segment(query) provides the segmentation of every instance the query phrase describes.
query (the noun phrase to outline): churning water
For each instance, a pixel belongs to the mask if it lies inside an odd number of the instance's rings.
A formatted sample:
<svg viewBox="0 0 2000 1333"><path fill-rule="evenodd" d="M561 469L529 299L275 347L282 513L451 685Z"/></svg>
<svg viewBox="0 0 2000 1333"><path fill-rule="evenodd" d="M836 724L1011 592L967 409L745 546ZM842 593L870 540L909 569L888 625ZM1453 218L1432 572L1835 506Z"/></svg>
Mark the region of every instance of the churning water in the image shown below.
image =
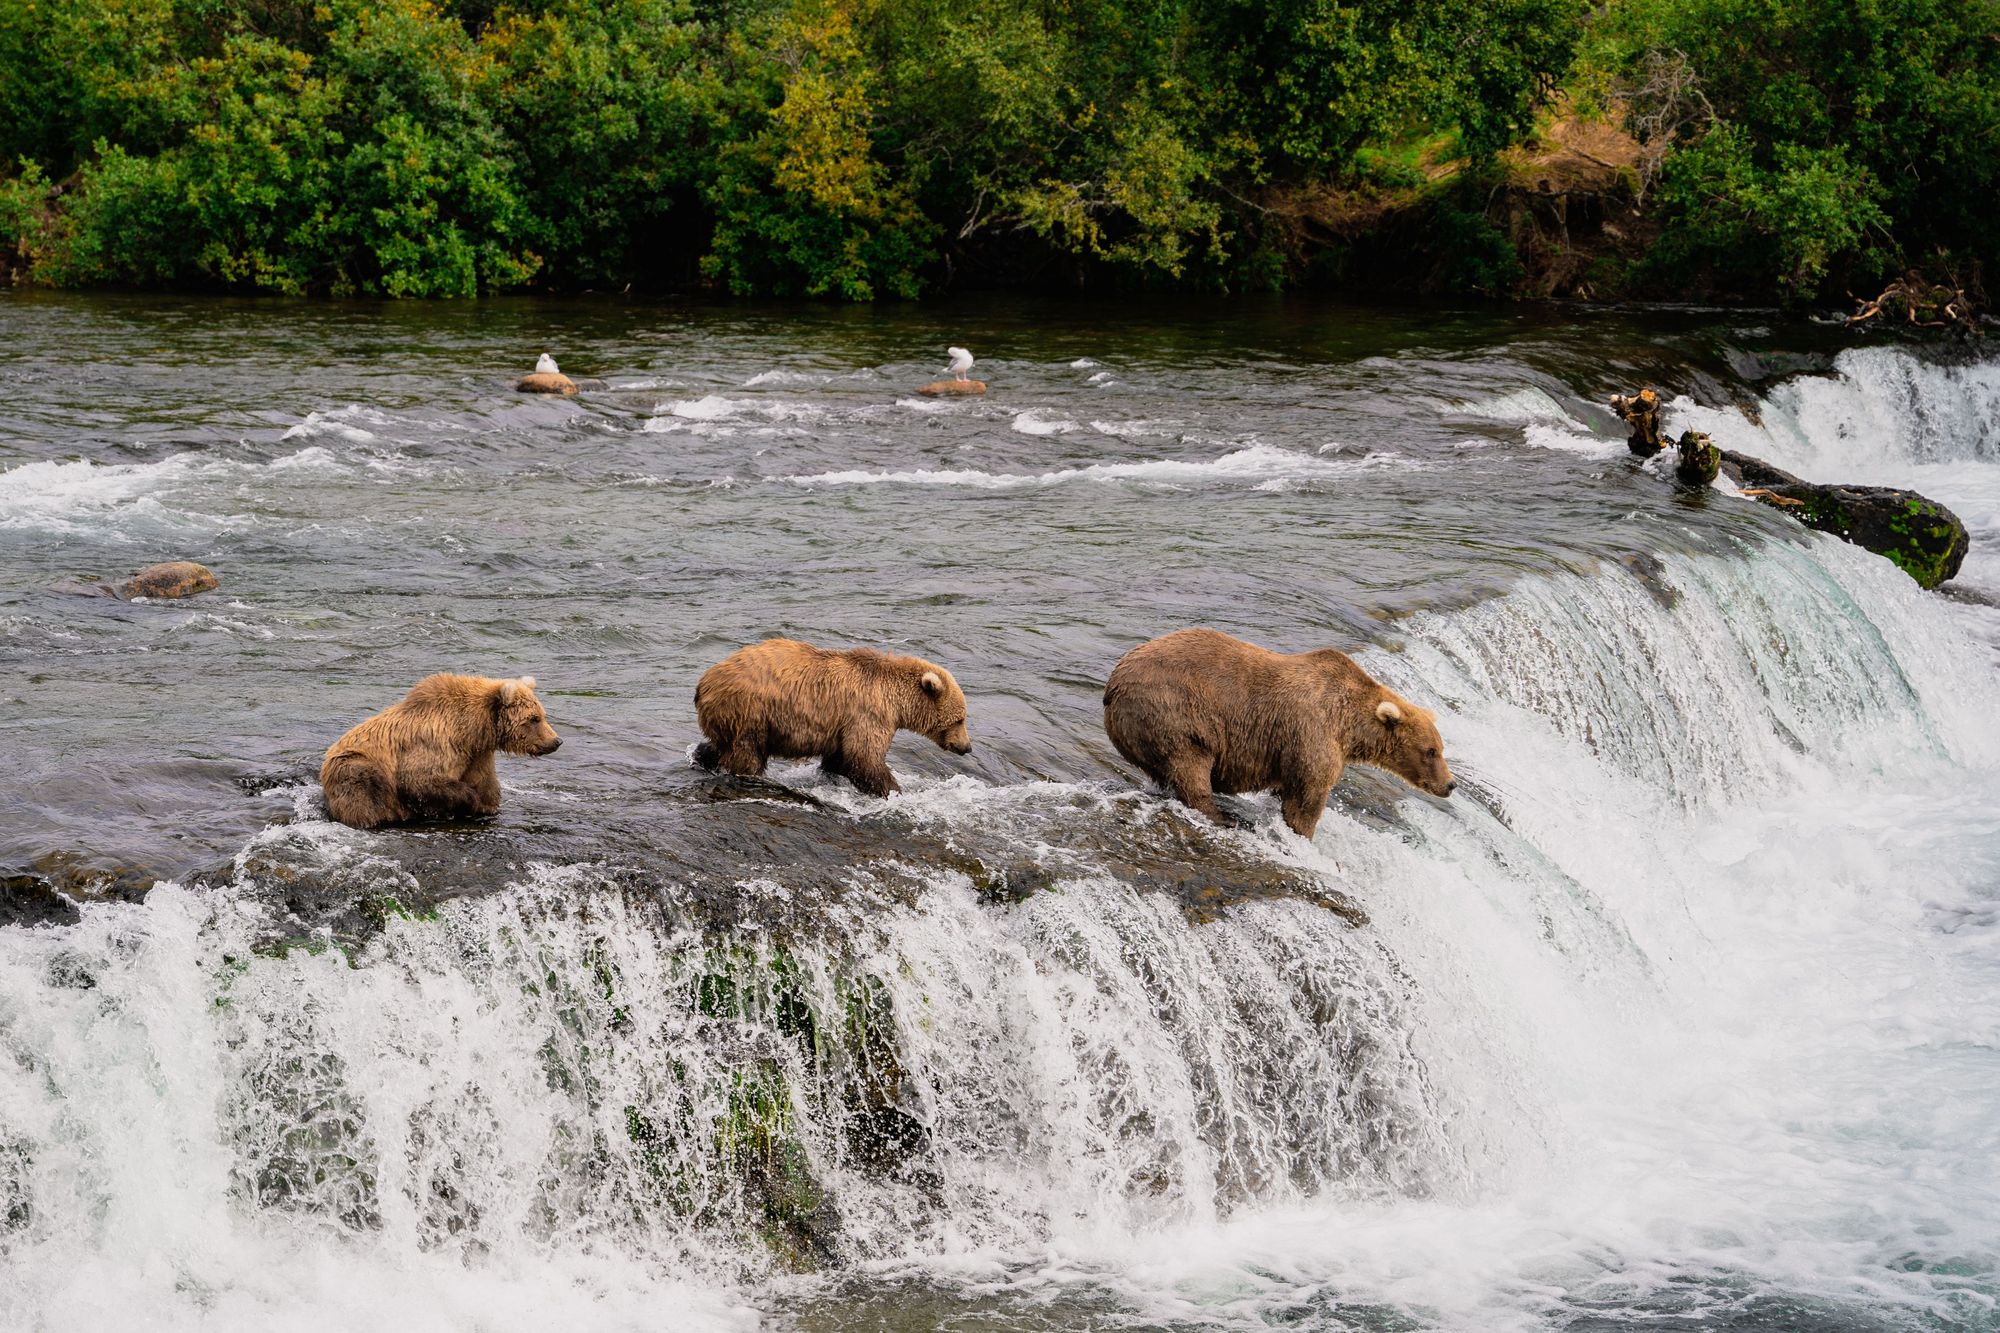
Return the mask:
<svg viewBox="0 0 2000 1333"><path fill-rule="evenodd" d="M394 1329L2000 1329L2000 397L2000 366L1690 313L1385 312L1305 303L1104 307L980 302L880 311L501 303L420 308L0 297L0 1097L0 1325L7 1328ZM1285 831L1267 797L1229 802L1240 826L1214 831L1142 788L1101 735L1100 683L1127 647L1192 623L1286 648L1337 644L1439 715L1461 791L1446 803L1354 769L1310 845ZM876 802L800 766L748 785L691 769L693 680L729 648L768 634L915 650L952 666L973 702L971 757L898 741L902 796ZM330 739L435 669L537 674L563 751L501 764L507 808L490 824L360 834L325 822L311 778ZM1669 393L1670 420L1819 479L1912 484L1959 510L1979 543L1955 593L1925 594L1895 568L1727 493L1686 494L1627 457L1603 398L1646 382ZM223 589L179 605L77 595L167 557L211 564ZM989 397L938 403L911 395L956 341L977 352ZM602 385L569 402L508 392L543 349Z"/></svg>

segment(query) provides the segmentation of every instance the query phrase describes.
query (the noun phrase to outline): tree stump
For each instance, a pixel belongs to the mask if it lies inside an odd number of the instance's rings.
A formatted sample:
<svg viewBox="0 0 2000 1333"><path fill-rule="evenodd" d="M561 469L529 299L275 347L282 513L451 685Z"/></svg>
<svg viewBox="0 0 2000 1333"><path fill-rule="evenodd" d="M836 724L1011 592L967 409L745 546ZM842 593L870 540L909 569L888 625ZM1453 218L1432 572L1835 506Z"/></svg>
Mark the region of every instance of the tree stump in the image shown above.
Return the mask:
<svg viewBox="0 0 2000 1333"><path fill-rule="evenodd" d="M1643 457L1653 457L1666 446L1660 432L1659 416L1660 402L1657 392L1650 388L1644 388L1636 395L1629 397L1617 395L1611 399L1611 407L1630 427L1631 433L1628 439L1628 448L1633 454Z"/></svg>
<svg viewBox="0 0 2000 1333"><path fill-rule="evenodd" d="M1685 431L1677 442L1676 478L1684 484L1706 487L1717 478L1721 462L1720 451L1707 434L1694 431Z"/></svg>

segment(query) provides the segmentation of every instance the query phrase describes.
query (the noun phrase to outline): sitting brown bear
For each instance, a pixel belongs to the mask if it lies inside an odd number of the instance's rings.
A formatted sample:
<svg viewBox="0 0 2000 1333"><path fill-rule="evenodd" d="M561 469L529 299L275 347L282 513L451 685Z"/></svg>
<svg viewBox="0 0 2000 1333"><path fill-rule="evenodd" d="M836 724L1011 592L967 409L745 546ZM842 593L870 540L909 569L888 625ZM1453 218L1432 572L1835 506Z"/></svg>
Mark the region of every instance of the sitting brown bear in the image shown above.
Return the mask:
<svg viewBox="0 0 2000 1333"><path fill-rule="evenodd" d="M531 677L504 680L439 673L422 679L400 702L353 727L327 750L320 775L329 815L341 823L364 829L414 819L497 814L501 802L494 753L545 755L557 749L562 741L548 724Z"/></svg>
<svg viewBox="0 0 2000 1333"><path fill-rule="evenodd" d="M1130 651L1112 671L1104 695L1106 731L1120 753L1169 789L1180 802L1221 823L1212 793L1279 791L1285 822L1299 835L1311 838L1330 792L1349 760L1380 767L1433 794L1448 797L1454 786L1432 713L1408 702L1371 678L1343 652L1327 649L1297 654L1280 654L1209 629L1184 629Z"/></svg>
<svg viewBox="0 0 2000 1333"><path fill-rule="evenodd" d="M699 724L706 738L693 753L696 763L711 771L719 767L739 776L761 776L770 758L820 758L823 772L846 778L867 795L884 796L901 789L885 760L897 730L920 732L956 755L970 752L966 701L950 672L925 660L862 649L839 652L780 637L745 647L709 669L697 684L695 700Z"/></svg>

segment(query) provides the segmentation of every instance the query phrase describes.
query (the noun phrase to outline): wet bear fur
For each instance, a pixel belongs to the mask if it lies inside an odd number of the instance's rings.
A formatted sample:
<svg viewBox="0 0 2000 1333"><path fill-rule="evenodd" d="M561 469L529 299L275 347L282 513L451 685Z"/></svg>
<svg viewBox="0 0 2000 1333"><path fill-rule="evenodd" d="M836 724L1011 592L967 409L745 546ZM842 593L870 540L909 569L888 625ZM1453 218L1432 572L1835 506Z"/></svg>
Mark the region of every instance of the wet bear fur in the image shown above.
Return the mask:
<svg viewBox="0 0 2000 1333"><path fill-rule="evenodd" d="M1280 795L1285 823L1302 836L1311 838L1329 795L1348 761L1385 769L1426 792L1447 797L1454 785L1433 715L1378 683L1343 653L1330 649L1294 654L1278 653L1209 629L1186 629L1149 642L1129 652L1112 671L1104 695L1106 732L1120 753L1172 792L1176 799L1219 823L1223 822L1212 795L1272 790Z"/></svg>
<svg viewBox="0 0 2000 1333"><path fill-rule="evenodd" d="M693 756L703 768L745 776L761 776L769 759L819 758L825 773L845 778L865 794L882 797L901 789L885 760L897 730L916 731L956 755L970 752L966 701L950 672L921 658L884 654L867 648L835 652L781 637L743 648L709 669L698 682L694 700L704 739Z"/></svg>
<svg viewBox="0 0 2000 1333"><path fill-rule="evenodd" d="M327 750L319 776L330 817L363 830L416 819L444 819L497 814L500 804L495 753L545 755L560 747L561 739L548 724L531 677L495 679L438 673L421 680L401 701L352 728Z"/></svg>

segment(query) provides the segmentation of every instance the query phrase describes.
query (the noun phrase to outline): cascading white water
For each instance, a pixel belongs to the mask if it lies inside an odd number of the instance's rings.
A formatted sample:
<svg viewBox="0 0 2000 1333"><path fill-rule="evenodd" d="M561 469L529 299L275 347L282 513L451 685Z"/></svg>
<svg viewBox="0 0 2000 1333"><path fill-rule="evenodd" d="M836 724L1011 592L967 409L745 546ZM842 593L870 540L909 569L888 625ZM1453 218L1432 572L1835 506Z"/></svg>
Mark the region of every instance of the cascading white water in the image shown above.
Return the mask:
<svg viewBox="0 0 2000 1333"><path fill-rule="evenodd" d="M1835 358L1833 375L1802 376L1778 384L1766 395L1754 422L1738 410L1677 399L1667 406L1669 428L1707 430L1720 446L1756 455L1814 481L1902 486L1945 502L1966 524L1974 543L1958 582L2000 593L2000 412L2000 362L1985 360L1950 365L1896 346L1846 349Z"/></svg>
<svg viewBox="0 0 2000 1333"><path fill-rule="evenodd" d="M1990 1318L2000 1207L1994 1164L2000 847L1991 649L1886 562L1816 537L1726 557L1671 559L1647 582L1620 570L1529 581L1499 600L1402 622L1403 650L1368 655L1378 675L1444 710L1454 758L1478 799L1439 804L1404 794L1388 823L1334 810L1310 846L1280 831L1265 800L1235 843L1326 878L1375 916L1361 932L1303 900L1241 902L1196 921L1168 896L1082 872L1014 904L983 899L962 873L939 869L914 904L860 886L814 936L716 940L674 930L588 867L536 868L512 891L397 920L357 953L253 950L263 908L236 889L158 888L145 904L91 907L79 924L0 936L0 1323L83 1330L147 1317L160 1327L646 1328L751 1325L776 1292L767 1275L832 1251L879 1272L1089 1287L1136 1318L1256 1323L1317 1303L1387 1303L1440 1328L1531 1327L1565 1310L1700 1311L1730 1300L1731 1283L1938 1317ZM904 805L942 826L1033 826L1032 816L1175 818L1151 800L1051 783L996 790L965 779L913 787Z"/></svg>

